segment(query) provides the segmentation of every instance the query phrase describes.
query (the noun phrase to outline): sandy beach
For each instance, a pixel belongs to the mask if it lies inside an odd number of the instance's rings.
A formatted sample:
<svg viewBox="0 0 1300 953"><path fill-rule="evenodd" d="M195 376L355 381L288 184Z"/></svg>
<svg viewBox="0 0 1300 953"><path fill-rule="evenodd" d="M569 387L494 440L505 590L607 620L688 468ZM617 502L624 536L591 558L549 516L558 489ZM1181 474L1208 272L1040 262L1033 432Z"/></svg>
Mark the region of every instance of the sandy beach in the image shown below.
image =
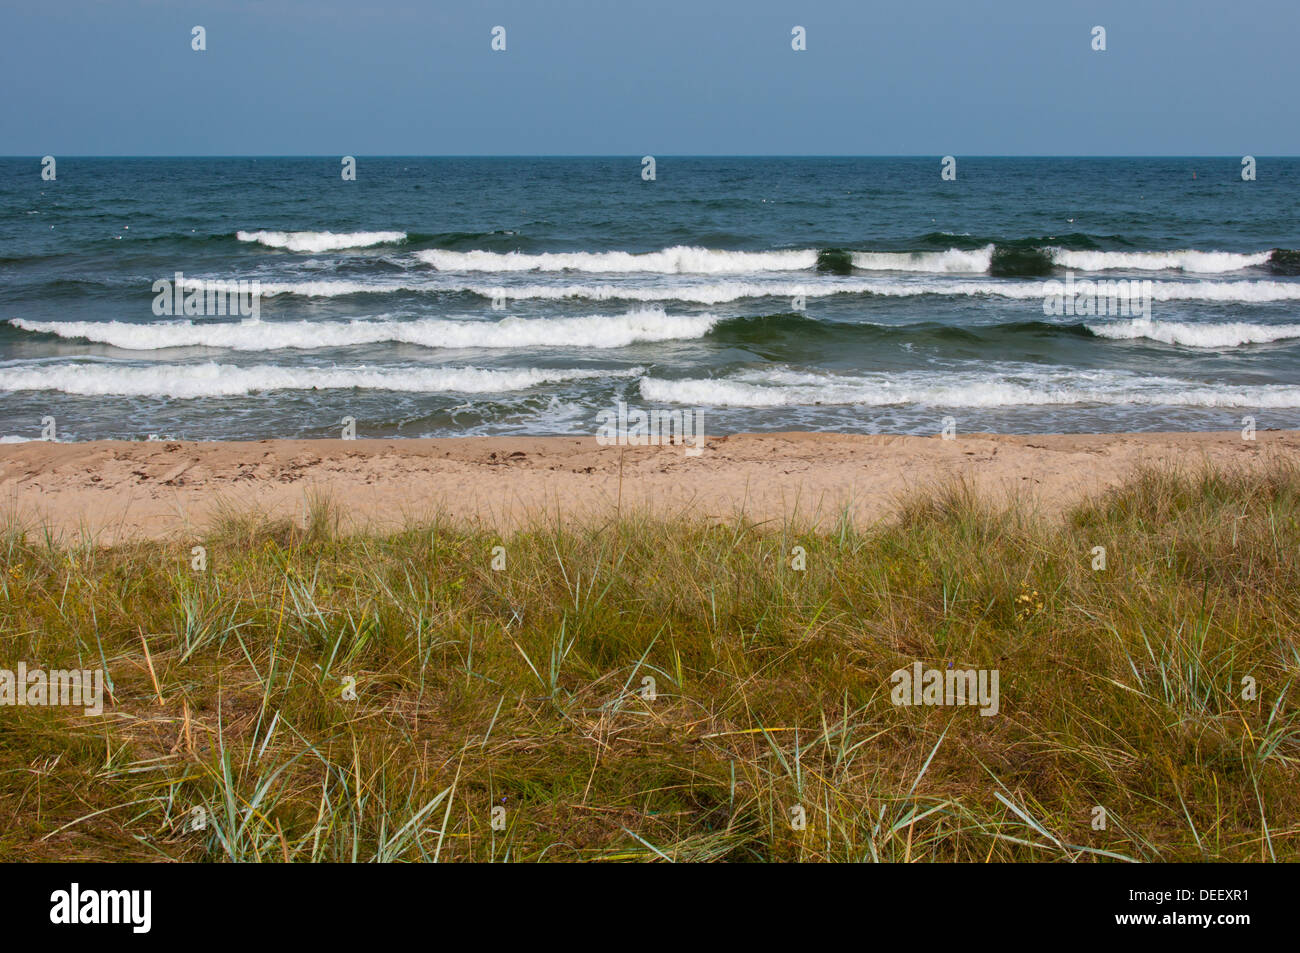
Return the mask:
<svg viewBox="0 0 1300 953"><path fill-rule="evenodd" d="M1141 465L1196 467L1203 462L1249 466L1300 456L1300 431L1260 431L1252 442L1235 432L1011 436L976 434L945 440L935 437L806 433L746 434L712 438L704 454L688 458L680 447L599 447L592 436L397 440L268 440L252 442L34 442L0 447L0 504L6 517L30 529L48 527L61 535L91 533L99 543L202 535L223 510L302 520L312 495L325 494L339 505L345 527L385 529L440 514L506 530L534 519L604 520L620 509L671 518L730 519L741 513L760 521L797 518L825 526L847 509L860 524L886 517L906 494L964 478L992 500L1030 499L1049 515L1116 484Z"/></svg>

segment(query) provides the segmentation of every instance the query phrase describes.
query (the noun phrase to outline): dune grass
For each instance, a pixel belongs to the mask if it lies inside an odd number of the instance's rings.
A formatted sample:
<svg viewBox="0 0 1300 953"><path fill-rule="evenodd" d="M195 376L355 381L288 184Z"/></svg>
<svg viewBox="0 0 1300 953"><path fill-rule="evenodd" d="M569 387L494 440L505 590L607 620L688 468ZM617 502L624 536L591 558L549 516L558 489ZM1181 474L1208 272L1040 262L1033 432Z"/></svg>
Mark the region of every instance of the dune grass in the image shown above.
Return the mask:
<svg viewBox="0 0 1300 953"><path fill-rule="evenodd" d="M1300 672L1300 474L1280 466L1266 472L1145 473L1061 520L1042 520L1023 507L991 510L960 485L905 502L891 523L818 532L773 524L668 524L630 515L608 525L543 525L502 538L471 527L433 524L386 535L343 533L336 501L313 499L305 527L228 514L206 539L102 548L11 528L0 541L0 667L106 668L113 688L100 718L69 708L0 707L0 859L247 861L841 861L1300 860L1300 710L1295 682ZM890 673L914 664L998 670L1001 705L991 718L968 706L895 706ZM193 545L206 547L206 569L192 569Z"/></svg>

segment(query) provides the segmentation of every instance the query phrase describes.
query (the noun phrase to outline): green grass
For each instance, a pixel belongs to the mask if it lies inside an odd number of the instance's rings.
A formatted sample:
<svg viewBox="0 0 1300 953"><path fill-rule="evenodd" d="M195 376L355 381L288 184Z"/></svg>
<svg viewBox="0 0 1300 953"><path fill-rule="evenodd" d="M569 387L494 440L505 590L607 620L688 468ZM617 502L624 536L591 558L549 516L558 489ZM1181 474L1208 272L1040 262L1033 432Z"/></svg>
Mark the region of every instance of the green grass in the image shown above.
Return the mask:
<svg viewBox="0 0 1300 953"><path fill-rule="evenodd" d="M0 667L95 668L106 662L113 689L102 718L65 708L0 708L0 860L370 861L709 860L752 861L1300 860L1300 649L1300 473L1280 467L1264 473L1146 473L1061 520L1041 520L1024 508L990 511L961 486L904 502L895 520L872 528L657 522L629 515L610 525L540 525L504 538L448 522L389 535L341 534L338 502L313 499L306 528L228 514L207 539L102 548L11 528L0 540ZM1001 711L991 718L965 707L895 707L889 675L914 663L999 670ZM207 571L191 569L190 546L207 547ZM1106 570L1092 570L1095 546L1106 547ZM505 547L506 569L491 569L494 546ZM806 570L791 568L794 546L806 551ZM1106 808L1106 829L1093 829L1095 807ZM803 831L790 824L796 805L807 818Z"/></svg>

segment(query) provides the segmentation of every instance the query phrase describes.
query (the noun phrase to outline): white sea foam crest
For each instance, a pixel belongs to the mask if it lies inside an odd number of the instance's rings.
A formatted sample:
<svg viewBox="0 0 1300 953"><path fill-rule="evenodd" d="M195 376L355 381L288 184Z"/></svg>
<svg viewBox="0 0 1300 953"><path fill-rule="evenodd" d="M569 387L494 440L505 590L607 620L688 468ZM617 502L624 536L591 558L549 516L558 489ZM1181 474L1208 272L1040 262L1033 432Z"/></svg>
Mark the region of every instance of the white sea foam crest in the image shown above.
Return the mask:
<svg viewBox="0 0 1300 953"><path fill-rule="evenodd" d="M301 281L262 282L260 291L264 298L279 295L291 295L305 297L323 297L328 298L358 294L387 294L405 291L436 291L445 289L427 282L379 281L353 281L334 279L318 279ZM238 286L237 282L220 279L199 279L185 278L182 287L187 291L193 289L234 291Z"/></svg>
<svg viewBox="0 0 1300 953"><path fill-rule="evenodd" d="M633 253L618 251L526 254L518 252L423 250L416 253L418 259L440 271L459 272L577 271L594 273L735 274L770 271L790 271L808 269L817 263L816 250L799 250L752 252L720 250L697 247L675 246L655 252Z"/></svg>
<svg viewBox="0 0 1300 953"><path fill-rule="evenodd" d="M261 283L261 296L289 295L326 298L358 294L388 294L404 291L450 293L466 292L485 298L515 300L559 300L570 298L598 301L626 301L646 303L678 302L713 305L760 297L822 297L843 294L872 294L886 297L943 296L972 297L986 296L1020 300L1041 299L1053 290L1040 281L989 278L980 280L905 277L885 278L835 278L811 274L803 279L702 281L685 278L669 282L650 283L615 280L598 284L551 283L491 284L439 281L414 282L319 280ZM1300 281L1246 280L1219 280L1152 281L1153 300L1195 300L1254 303L1300 300ZM236 289L238 283L219 279L185 279L184 288Z"/></svg>
<svg viewBox="0 0 1300 953"><path fill-rule="evenodd" d="M240 230L235 234L239 241L257 243L268 247L297 252L321 252L403 242L408 237L403 231L383 231L340 233L325 231L310 231L294 232L261 230L253 231Z"/></svg>
<svg viewBox="0 0 1300 953"><path fill-rule="evenodd" d="M1260 344L1300 337L1300 324L1264 325L1238 322L1205 324L1163 321L1139 318L1127 321L1099 324L1086 324L1087 329L1099 337L1116 340L1147 339L1174 345L1198 348L1227 348L1250 344Z"/></svg>
<svg viewBox="0 0 1300 953"><path fill-rule="evenodd" d="M809 279L801 282L765 281L702 282L656 285L618 283L602 284L467 285L443 290L464 290L488 298L502 297L513 300L581 298L591 300L620 300L650 302L678 301L714 305L748 298L805 296L809 298L843 294L869 294L887 297L942 296L974 297L987 296L1020 300L1041 299L1053 289L1038 281L988 279L984 280L853 279ZM1152 281L1153 300L1192 300L1258 302L1300 300L1300 282L1238 280L1234 281Z"/></svg>
<svg viewBox="0 0 1300 953"><path fill-rule="evenodd" d="M1116 372L1062 368L1058 370L969 374L924 371L854 376L800 373L781 369L739 373L727 378L691 378L674 380L646 377L639 382L640 395L646 401L708 407L773 407L827 405L885 406L914 405L953 408L978 408L1053 405L1121 405L1280 408L1300 407L1300 387L1288 385L1222 386L1157 377L1142 377Z"/></svg>
<svg viewBox="0 0 1300 953"><path fill-rule="evenodd" d="M1131 270L1178 270L1191 273L1225 273L1265 264L1271 255L1271 251L1248 253L1185 250L1169 251L1104 251L1070 250L1055 248L1050 251L1054 264L1080 271Z"/></svg>
<svg viewBox="0 0 1300 953"><path fill-rule="evenodd" d="M478 348L495 349L557 347L609 349L625 347L634 343L701 338L720 320L714 315L668 315L656 308L609 316L600 315L529 319L510 317L495 321L439 319L268 322L212 323L175 322L140 324L121 322L75 322L11 320L9 324L24 331L53 334L63 338L87 340L133 351L202 346L247 351L341 347L393 342L435 348Z"/></svg>
<svg viewBox="0 0 1300 953"><path fill-rule="evenodd" d="M552 272L698 274L738 274L803 270L816 266L817 250L734 251L677 245L655 252L635 253L621 251L540 253L434 250L416 251L416 258L442 272ZM1267 263L1272 251L1246 253L1190 250L1148 251L1094 251L1047 247L1054 264L1079 271L1136 270L1176 270L1191 273L1226 273ZM981 274L989 270L995 248L991 243L977 249L950 248L942 251L853 251L848 254L854 267L862 270L910 272L928 274Z"/></svg>
<svg viewBox="0 0 1300 953"><path fill-rule="evenodd" d="M979 250L950 249L940 252L851 252L851 260L854 267L865 270L882 270L944 274L972 274L986 272L990 266L994 246L990 244Z"/></svg>
<svg viewBox="0 0 1300 953"><path fill-rule="evenodd" d="M242 366L213 363L150 365L143 366L96 363L62 363L0 369L0 391L56 391L73 395L190 398L237 396L262 391L352 389L429 393L443 392L477 394L506 393L549 383L608 377L635 377L644 373L643 367L623 370L522 368L518 369L488 369L472 367L324 367L263 365Z"/></svg>
<svg viewBox="0 0 1300 953"><path fill-rule="evenodd" d="M720 319L714 315L668 315L656 308L619 315L526 319L510 317L495 321L438 319L384 320L200 323L185 321L158 323L34 321L14 318L8 323L21 330L83 340L129 350L153 350L188 347L209 347L243 351L262 351L356 346L391 342L446 349L468 348L499 349L555 347L606 349L624 347L641 342L697 339L708 333ZM1147 339L1174 345L1198 348L1226 348L1300 338L1300 324L1264 325L1238 322L1200 324L1139 319L1085 325L1094 335L1113 340Z"/></svg>

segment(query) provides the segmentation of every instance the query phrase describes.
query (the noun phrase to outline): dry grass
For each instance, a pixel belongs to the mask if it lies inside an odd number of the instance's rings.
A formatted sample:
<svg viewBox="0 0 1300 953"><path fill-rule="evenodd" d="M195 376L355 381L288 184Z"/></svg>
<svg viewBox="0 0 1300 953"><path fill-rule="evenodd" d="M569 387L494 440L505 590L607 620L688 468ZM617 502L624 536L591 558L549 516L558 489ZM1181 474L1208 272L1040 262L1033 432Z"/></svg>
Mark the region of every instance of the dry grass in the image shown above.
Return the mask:
<svg viewBox="0 0 1300 953"><path fill-rule="evenodd" d="M0 667L108 668L113 695L99 719L65 708L0 708L0 859L9 860L980 860L1300 860L1300 724L1294 682L1300 671L1300 475L1282 468L1264 475L1147 473L1058 523L1041 522L1022 509L993 512L960 487L906 503L893 524L817 534L790 525L668 525L626 516L617 525L538 527L503 540L470 528L433 524L386 536L340 536L337 504L313 499L306 527L230 517L207 540L207 571L190 569L190 542L102 548L11 531L0 542ZM991 718L965 707L895 707L889 675L916 662L1000 671L1000 712ZM1093 547L1106 547L1107 569L1093 571ZM505 570L490 568L496 545L505 547ZM1093 829L1094 807L1107 809L1106 829ZM806 551L806 570L792 569L794 547ZM808 819L803 831L790 824L796 805Z"/></svg>

